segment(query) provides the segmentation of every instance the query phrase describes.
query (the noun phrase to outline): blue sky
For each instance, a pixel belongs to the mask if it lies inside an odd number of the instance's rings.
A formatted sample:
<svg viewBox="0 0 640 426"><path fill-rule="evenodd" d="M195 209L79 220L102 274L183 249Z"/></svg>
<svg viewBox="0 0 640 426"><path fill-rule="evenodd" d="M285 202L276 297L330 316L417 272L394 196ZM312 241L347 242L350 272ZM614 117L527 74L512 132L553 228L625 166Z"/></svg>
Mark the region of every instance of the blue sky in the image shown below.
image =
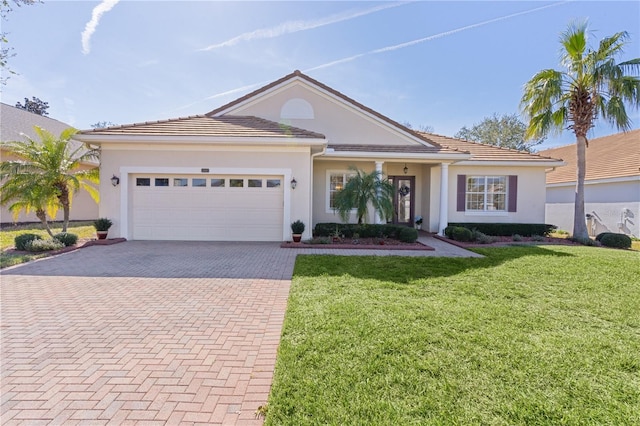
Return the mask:
<svg viewBox="0 0 640 426"><path fill-rule="evenodd" d="M109 1L45 1L41 4L16 8L1 25L17 55L9 60L10 68L17 72L2 89L2 102L12 105L32 95L50 103L49 116L83 129L101 120L121 124L157 120L205 113L297 69L389 117L417 128L428 124L436 133L452 136L463 126L470 126L495 113L500 114L518 113L523 84L536 72L545 68L558 68L559 35L573 19L589 19L594 45L603 37L625 30L632 36L622 60L640 57L640 1L530 1L309 2ZM571 132L549 138L542 148L574 142ZM617 132L602 122L592 131L591 138ZM640 112L632 110L633 128L640 128Z"/></svg>

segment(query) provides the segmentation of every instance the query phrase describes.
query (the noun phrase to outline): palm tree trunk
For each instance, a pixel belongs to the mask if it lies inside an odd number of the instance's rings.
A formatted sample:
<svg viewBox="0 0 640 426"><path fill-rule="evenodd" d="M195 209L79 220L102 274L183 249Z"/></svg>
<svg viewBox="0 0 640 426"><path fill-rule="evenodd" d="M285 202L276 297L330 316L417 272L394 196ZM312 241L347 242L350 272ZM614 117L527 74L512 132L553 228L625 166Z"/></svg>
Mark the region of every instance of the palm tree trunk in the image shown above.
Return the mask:
<svg viewBox="0 0 640 426"><path fill-rule="evenodd" d="M51 237L53 238L53 234L48 224L48 222L46 218L46 214L44 210L39 209L35 211L36 215L41 221L44 228Z"/></svg>
<svg viewBox="0 0 640 426"><path fill-rule="evenodd" d="M574 222L573 237L577 239L587 239L589 237L586 225L584 199L584 183L586 172L586 147L587 141L586 136L577 135L577 165L576 163L577 174L575 194L574 213Z"/></svg>
<svg viewBox="0 0 640 426"><path fill-rule="evenodd" d="M60 192L59 199L63 209L63 223L62 232L67 232L68 225L70 212L69 192L67 186L63 184L58 185Z"/></svg>

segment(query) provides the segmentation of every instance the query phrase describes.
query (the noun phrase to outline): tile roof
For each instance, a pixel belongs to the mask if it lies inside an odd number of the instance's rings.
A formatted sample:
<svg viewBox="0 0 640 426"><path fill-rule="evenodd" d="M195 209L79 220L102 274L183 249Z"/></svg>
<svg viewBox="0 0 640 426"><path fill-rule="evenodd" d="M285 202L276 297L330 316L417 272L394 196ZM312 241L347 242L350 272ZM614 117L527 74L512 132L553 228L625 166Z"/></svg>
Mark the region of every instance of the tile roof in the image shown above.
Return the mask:
<svg viewBox="0 0 640 426"><path fill-rule="evenodd" d="M640 176L640 129L625 132L590 140L586 153L586 181L590 180ZM567 163L566 167L561 167L547 174L547 184L572 182L576 181L576 144L541 151L541 154L563 159Z"/></svg>
<svg viewBox="0 0 640 426"><path fill-rule="evenodd" d="M208 116L215 116L256 96L297 77L302 79L341 99L351 105L386 122L391 125L408 133L423 141L437 145L435 141L428 141L424 139L422 134L411 129L383 115L376 111L371 109L340 92L312 78L298 70L297 70L244 96L213 110L206 114Z"/></svg>
<svg viewBox="0 0 640 426"><path fill-rule="evenodd" d="M283 125L279 123L253 116L231 116L213 117L202 115L181 118L148 122L84 131L82 135L117 135L140 136L193 136L216 137L246 137L279 138L283 137L324 139L325 135L296 127Z"/></svg>
<svg viewBox="0 0 640 426"><path fill-rule="evenodd" d="M435 134L423 132L419 132L424 138L438 145L449 148L449 149L472 154L471 161L506 161L510 162L514 161L539 162L557 161L557 157L553 157L544 155L504 148L492 145L463 140Z"/></svg>

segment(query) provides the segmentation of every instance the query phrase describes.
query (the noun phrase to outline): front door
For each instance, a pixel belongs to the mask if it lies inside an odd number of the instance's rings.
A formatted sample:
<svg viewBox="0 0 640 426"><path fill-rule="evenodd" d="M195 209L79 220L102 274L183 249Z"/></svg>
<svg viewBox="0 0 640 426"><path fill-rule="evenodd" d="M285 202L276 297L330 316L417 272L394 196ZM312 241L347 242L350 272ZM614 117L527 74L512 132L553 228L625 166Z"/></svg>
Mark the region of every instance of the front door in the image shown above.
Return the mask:
<svg viewBox="0 0 640 426"><path fill-rule="evenodd" d="M413 226L414 216L414 192L415 176L390 176L389 181L394 185L394 214L393 223L398 224L403 224L409 226Z"/></svg>

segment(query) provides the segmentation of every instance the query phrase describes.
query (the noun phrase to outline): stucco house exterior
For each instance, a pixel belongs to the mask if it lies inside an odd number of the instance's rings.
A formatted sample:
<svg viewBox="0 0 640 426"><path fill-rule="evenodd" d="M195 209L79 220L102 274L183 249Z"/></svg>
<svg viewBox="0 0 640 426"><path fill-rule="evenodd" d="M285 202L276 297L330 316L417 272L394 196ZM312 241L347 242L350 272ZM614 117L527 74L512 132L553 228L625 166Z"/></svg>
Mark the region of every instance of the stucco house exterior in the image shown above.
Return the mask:
<svg viewBox="0 0 640 426"><path fill-rule="evenodd" d="M417 215L423 218L423 229L441 233L449 222L491 222L544 223L545 170L562 164L561 160L414 131L302 73L296 71L253 92L203 115L85 131L75 137L101 149L100 216L113 219L110 237L149 240L217 240L278 241L291 240L290 223L299 219L307 225L304 238L310 237L314 225L320 222L340 222L339 215L333 211L333 197L349 177L351 166L366 171L379 170L392 181L396 189L394 222L412 226ZM379 221L371 212L368 223ZM115 187L110 181L114 176L120 181Z"/></svg>
<svg viewBox="0 0 640 426"><path fill-rule="evenodd" d="M585 204L587 227L590 235L594 236L602 232L611 232L622 233L636 237L640 236L640 130L634 130L620 133L590 140L586 153ZM567 165L547 173L546 222L557 225L561 229L571 231L573 227L573 220L576 174L576 146L574 144L541 151L540 155L563 159Z"/></svg>
<svg viewBox="0 0 640 426"><path fill-rule="evenodd" d="M44 129L55 135L59 135L63 131L71 126L60 121L33 113L4 103L0 103L0 141L5 142L26 140L25 136L39 142L39 137L34 130L34 125ZM95 220L98 215L98 205L85 190L81 190L73 196L73 202L70 214L70 220ZM15 220L12 213L8 210L9 205L0 206L0 223L40 222L33 212L26 214L22 211ZM0 145L0 162L18 159ZM88 169L98 167L98 161L82 163L81 168ZM61 208L56 217L50 219L61 221L64 215ZM70 141L77 144L78 142Z"/></svg>

